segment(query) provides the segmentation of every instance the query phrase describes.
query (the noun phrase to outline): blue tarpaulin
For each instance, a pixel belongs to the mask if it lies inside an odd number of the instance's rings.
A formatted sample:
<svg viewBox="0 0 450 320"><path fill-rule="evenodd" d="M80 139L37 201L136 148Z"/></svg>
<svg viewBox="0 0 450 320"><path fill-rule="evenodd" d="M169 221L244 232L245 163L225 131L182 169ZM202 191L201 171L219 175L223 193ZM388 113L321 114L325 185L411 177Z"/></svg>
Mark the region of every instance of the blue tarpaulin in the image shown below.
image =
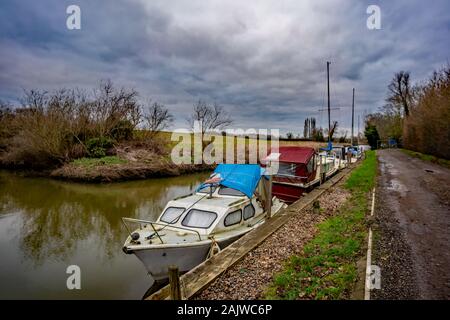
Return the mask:
<svg viewBox="0 0 450 320"><path fill-rule="evenodd" d="M227 187L240 191L246 195L250 198L252 197L262 175L262 170L260 166L256 164L219 164L215 170L212 176L221 178L217 184ZM208 184L203 183L198 189L200 189Z"/></svg>
<svg viewBox="0 0 450 320"><path fill-rule="evenodd" d="M332 143L333 142L329 141L326 148L320 148L320 150L325 151L331 151L333 149L332 144Z"/></svg>

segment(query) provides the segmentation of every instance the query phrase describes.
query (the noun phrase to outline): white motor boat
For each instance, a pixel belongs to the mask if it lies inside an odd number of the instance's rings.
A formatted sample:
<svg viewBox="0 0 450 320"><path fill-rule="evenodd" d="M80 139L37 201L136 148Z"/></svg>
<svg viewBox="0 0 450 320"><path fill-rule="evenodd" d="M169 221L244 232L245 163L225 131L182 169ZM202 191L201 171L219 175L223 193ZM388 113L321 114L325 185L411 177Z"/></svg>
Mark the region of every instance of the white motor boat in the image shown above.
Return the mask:
<svg viewBox="0 0 450 320"><path fill-rule="evenodd" d="M175 264L182 273L188 271L239 238L263 224L266 220L265 197L262 169L259 165L253 165L219 164L210 179L203 184L192 194L180 197L168 202L159 218L154 222L140 219L122 218L130 234L123 247L123 251L128 254L134 254L138 257L155 280L165 280L168 276L168 267ZM275 214L286 205L274 197L272 201L271 215ZM130 233L129 223L139 224L139 228Z"/></svg>

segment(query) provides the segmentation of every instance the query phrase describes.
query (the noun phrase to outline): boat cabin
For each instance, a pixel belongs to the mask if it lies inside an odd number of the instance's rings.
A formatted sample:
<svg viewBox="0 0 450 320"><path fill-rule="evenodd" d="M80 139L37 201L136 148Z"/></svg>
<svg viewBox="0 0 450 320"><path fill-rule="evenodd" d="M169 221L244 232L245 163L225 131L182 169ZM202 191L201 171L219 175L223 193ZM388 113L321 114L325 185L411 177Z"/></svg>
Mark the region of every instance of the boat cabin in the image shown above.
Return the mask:
<svg viewBox="0 0 450 320"><path fill-rule="evenodd" d="M216 169L209 179L199 186L193 194L176 198L171 201L169 201L158 220L159 223L167 224L171 227L193 231L194 230L201 235L207 235L218 232L225 231L245 225L261 215L264 211L261 201L256 195L261 176L261 167L258 165L233 165L221 164Z"/></svg>
<svg viewBox="0 0 450 320"><path fill-rule="evenodd" d="M272 191L273 195L287 203L291 203L297 200L302 195L305 190L309 188L316 179L317 164L316 153L313 148L292 146L280 146L276 152L271 151L267 157L262 161L266 166L269 162L269 158L273 168L279 167L273 178L273 182ZM273 155L277 152L277 156Z"/></svg>

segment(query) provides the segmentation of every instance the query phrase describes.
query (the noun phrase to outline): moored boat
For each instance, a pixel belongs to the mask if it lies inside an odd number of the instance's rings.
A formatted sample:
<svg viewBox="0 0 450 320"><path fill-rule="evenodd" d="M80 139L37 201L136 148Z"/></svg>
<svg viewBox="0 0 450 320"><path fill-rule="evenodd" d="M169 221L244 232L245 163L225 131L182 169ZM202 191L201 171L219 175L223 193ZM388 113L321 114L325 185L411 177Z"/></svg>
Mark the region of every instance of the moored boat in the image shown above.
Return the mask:
<svg viewBox="0 0 450 320"><path fill-rule="evenodd" d="M272 165L276 161L278 170L273 176L272 194L289 205L299 199L305 192L309 192L313 188L333 175L339 170L342 164L340 160L334 152L325 151L318 153L314 149L309 147L287 146L281 146L274 152L270 152L268 156L262 161L267 164L269 158Z"/></svg>
<svg viewBox="0 0 450 320"><path fill-rule="evenodd" d="M173 265L178 266L180 272L186 272L239 238L263 224L266 219L266 204L269 203L265 197L262 179L264 170L258 165L219 164L211 177L192 194L180 197L168 202L161 215L155 222L137 219L123 218L125 225L132 223L138 224L139 228L133 231L126 240L122 250L128 254L134 254L138 257L155 280L162 280L167 278L168 266ZM271 215L275 214L285 205L274 197L271 202Z"/></svg>

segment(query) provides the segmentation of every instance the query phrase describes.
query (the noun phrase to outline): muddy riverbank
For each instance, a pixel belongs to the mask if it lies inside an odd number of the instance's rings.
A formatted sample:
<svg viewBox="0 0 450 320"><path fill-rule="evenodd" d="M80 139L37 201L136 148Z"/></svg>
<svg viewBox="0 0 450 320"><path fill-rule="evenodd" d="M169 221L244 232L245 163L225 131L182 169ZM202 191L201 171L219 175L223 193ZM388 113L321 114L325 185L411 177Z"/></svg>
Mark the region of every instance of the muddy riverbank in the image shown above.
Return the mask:
<svg viewBox="0 0 450 320"><path fill-rule="evenodd" d="M151 178L174 177L189 174L211 171L215 168L215 165L199 164L184 164L178 165L173 163L170 158L142 149L132 150L120 150L112 156L107 156L100 158L80 158L57 167L53 167L34 168L22 165L12 165L8 163L0 161L0 168L14 172L26 177L45 177L76 182L96 183L138 180Z"/></svg>
<svg viewBox="0 0 450 320"><path fill-rule="evenodd" d="M113 182L145 179L152 178L172 177L214 170L214 166L206 165L185 165L163 164L159 162L141 163L137 162L135 163L130 163L107 165L102 164L91 166L87 166L72 164L68 164L60 168L54 170L49 173L49 177L61 180L66 180L70 181L94 183L103 182Z"/></svg>

